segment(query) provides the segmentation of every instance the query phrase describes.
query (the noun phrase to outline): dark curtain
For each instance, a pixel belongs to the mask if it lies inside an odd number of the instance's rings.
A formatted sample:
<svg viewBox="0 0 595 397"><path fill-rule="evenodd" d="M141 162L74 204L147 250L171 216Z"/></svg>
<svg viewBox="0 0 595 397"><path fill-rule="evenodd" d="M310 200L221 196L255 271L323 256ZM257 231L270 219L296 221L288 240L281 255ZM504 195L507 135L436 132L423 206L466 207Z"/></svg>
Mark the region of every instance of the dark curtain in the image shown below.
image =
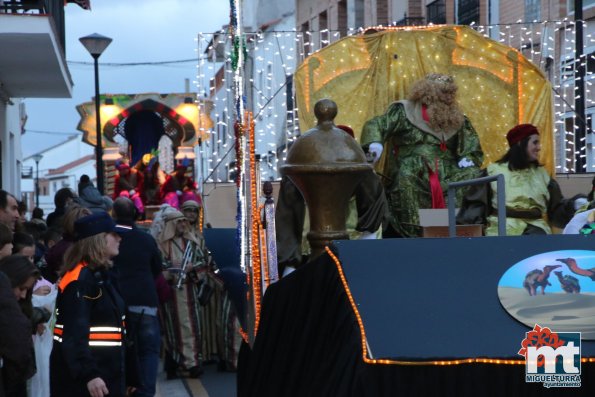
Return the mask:
<svg viewBox="0 0 595 397"><path fill-rule="evenodd" d="M525 384L525 365L470 364L446 366L424 366L367 364L363 362L359 328L332 259L325 254L268 288L263 301L259 330L252 349L245 343L241 348L238 369L238 396L334 396L360 397L397 396L589 396L595 395L595 363L582 363L582 388L545 388L540 384ZM385 302L389 304L407 304L407 302ZM382 321L397 321L385 317Z"/></svg>
<svg viewBox="0 0 595 397"><path fill-rule="evenodd" d="M165 132L162 118L158 116L155 112L146 110L133 113L126 121L125 126L125 132L126 138L131 148L131 166L135 165L141 159L144 154L149 153L153 150L158 148L159 140Z"/></svg>

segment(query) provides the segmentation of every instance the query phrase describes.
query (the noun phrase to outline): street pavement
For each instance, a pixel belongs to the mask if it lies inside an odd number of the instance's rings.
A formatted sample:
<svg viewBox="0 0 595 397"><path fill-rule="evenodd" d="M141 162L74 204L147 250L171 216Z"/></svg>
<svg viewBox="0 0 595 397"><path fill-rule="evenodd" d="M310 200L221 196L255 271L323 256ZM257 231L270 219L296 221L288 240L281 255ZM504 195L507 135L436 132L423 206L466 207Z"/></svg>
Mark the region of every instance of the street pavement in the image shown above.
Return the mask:
<svg viewBox="0 0 595 397"><path fill-rule="evenodd" d="M198 379L185 378L170 380L166 380L165 373L160 371L158 379L156 397L236 397L236 373L232 372L218 372L216 364L205 365L205 373Z"/></svg>

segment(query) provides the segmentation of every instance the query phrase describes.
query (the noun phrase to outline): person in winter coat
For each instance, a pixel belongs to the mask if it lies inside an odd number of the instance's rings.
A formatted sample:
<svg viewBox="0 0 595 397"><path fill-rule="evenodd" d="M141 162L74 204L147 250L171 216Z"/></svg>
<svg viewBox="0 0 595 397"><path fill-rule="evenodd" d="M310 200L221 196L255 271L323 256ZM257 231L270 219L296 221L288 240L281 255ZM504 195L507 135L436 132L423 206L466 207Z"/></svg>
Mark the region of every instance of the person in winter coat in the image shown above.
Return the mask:
<svg viewBox="0 0 595 397"><path fill-rule="evenodd" d="M3 361L2 368L2 381L3 385L0 396L3 392L5 397L27 397L27 388L26 381L36 373L33 351L32 340L33 324L46 319L40 317L41 313L33 308L31 301L33 286L40 276L40 272L35 265L22 255L11 255L0 260L0 278L5 279L0 282L0 333L0 355ZM12 300L4 298L7 288L12 296ZM5 332L4 325L8 323L10 329ZM6 279L10 280L8 286L4 284ZM14 331L23 334L14 336ZM14 304L17 305L18 310L14 311ZM23 336L28 340L23 340Z"/></svg>
<svg viewBox="0 0 595 397"><path fill-rule="evenodd" d="M51 397L81 397L85 396L98 397L122 397L126 395L125 356L125 303L108 277L108 270L112 265L112 260L119 252L120 237L116 232L124 232L128 229L119 229L108 213L97 213L80 218L75 223L75 233L77 240L66 253L64 270L58 286L58 295L56 305L56 321L54 331L54 343L50 359L50 381Z"/></svg>
<svg viewBox="0 0 595 397"><path fill-rule="evenodd" d="M107 196L103 196L91 181L88 175L82 175L78 184L79 202L85 207L89 208L93 212L108 212L112 209L113 201Z"/></svg>

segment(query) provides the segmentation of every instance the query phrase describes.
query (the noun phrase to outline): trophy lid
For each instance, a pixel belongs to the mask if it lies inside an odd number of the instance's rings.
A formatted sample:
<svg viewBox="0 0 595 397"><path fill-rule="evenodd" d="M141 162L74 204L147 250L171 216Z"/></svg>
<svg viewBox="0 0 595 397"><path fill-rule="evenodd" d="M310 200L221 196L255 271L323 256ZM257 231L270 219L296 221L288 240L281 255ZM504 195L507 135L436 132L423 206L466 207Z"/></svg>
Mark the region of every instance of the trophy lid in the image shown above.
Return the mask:
<svg viewBox="0 0 595 397"><path fill-rule="evenodd" d="M357 142L350 136L334 124L334 120L338 112L337 106L335 102L329 99L322 99L315 104L314 112L318 122L317 126L309 130L297 139L293 144L288 153L286 165L327 165L340 166L341 163L346 163L343 165L366 164L365 154Z"/></svg>

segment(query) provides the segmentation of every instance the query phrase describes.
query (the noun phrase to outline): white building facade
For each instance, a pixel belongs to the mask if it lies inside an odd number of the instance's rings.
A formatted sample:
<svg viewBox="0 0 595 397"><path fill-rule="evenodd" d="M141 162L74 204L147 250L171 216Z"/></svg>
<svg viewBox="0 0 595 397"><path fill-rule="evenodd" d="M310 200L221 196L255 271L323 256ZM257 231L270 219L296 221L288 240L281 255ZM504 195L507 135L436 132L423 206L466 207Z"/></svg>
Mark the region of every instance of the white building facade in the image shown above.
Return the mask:
<svg viewBox="0 0 595 397"><path fill-rule="evenodd" d="M71 188L76 192L80 177L86 173L96 185L96 172L94 148L82 141L79 134L59 144L23 159L23 177L20 181L23 198L27 201L29 211L36 207L36 197L35 183L38 169L39 173L39 207L43 209L46 215L54 210L54 196L57 191L65 187ZM36 154L42 156L37 166L35 159Z"/></svg>
<svg viewBox="0 0 595 397"><path fill-rule="evenodd" d="M64 52L64 2L60 0L48 0L35 5L15 2L0 4L0 167L0 188L14 194L18 199L21 195L20 176L23 163L21 151L21 138L26 120L26 113L22 98L69 98L72 94L72 81L66 64Z"/></svg>

